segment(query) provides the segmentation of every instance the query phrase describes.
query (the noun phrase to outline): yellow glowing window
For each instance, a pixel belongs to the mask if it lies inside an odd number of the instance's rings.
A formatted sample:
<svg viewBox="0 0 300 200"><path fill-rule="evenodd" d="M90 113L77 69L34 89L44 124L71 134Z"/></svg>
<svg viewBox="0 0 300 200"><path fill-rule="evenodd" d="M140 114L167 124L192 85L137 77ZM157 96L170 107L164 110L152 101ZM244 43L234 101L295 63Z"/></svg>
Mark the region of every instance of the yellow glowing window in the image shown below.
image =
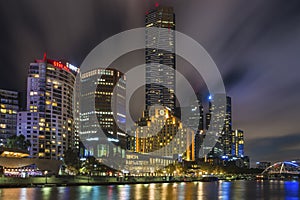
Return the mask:
<svg viewBox="0 0 300 200"><path fill-rule="evenodd" d="M153 26L153 23L149 23L151 24L146 25L146 27L149 27Z"/></svg>
<svg viewBox="0 0 300 200"><path fill-rule="evenodd" d="M44 157L46 155L43 153L39 153L38 156L40 157Z"/></svg>

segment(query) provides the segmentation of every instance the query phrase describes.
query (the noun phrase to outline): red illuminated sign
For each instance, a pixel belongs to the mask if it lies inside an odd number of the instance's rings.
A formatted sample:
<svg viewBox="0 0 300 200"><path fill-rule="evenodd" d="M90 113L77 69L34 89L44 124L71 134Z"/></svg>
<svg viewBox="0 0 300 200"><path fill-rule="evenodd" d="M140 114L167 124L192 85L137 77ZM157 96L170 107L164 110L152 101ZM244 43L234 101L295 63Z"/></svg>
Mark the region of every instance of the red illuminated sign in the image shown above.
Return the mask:
<svg viewBox="0 0 300 200"><path fill-rule="evenodd" d="M79 72L79 68L78 68L71 64L67 62L66 63L64 62L53 60L47 59L47 63L51 64L55 67L66 71L70 72L70 71L78 73Z"/></svg>
<svg viewBox="0 0 300 200"><path fill-rule="evenodd" d="M60 62L56 61L53 61L53 65L56 67L61 68L59 69L63 69L67 71L70 71L70 69L65 65Z"/></svg>

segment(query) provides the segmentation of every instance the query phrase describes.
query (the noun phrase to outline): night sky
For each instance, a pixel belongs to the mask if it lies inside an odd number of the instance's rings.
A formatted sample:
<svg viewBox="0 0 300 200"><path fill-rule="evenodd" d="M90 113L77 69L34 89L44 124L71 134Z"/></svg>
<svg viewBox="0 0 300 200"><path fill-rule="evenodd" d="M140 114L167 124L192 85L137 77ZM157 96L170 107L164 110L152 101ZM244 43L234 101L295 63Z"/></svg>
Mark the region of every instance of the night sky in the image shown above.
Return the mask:
<svg viewBox="0 0 300 200"><path fill-rule="evenodd" d="M143 26L145 12L150 8L154 8L155 1L161 5L173 6L176 14L176 29L190 36L204 46L216 63L223 77L228 95L232 97L233 111L233 127L244 130L246 139L246 154L251 157L251 162L266 160L270 161L300 159L300 77L300 1L258 0L247 1L233 0L222 1L200 0L160 0L154 1L144 0L115 0L75 1L71 0L37 1L25 0L27 1L0 1L0 28L1 55L0 64L0 88L21 91L25 91L27 69L30 62L43 57L43 53L47 52L48 57L68 60L73 64L79 66L87 54L102 41L113 35L125 30ZM197 90L197 80L191 76L189 78ZM185 75L189 76L189 70Z"/></svg>

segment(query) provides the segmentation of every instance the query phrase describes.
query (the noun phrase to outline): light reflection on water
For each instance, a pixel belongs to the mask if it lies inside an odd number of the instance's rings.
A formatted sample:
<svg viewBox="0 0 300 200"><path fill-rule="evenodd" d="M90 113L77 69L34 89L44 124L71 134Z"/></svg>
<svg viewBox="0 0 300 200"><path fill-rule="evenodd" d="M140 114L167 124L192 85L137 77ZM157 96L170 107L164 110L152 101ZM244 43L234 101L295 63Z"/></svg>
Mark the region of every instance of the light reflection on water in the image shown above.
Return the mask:
<svg viewBox="0 0 300 200"><path fill-rule="evenodd" d="M205 200L218 199L226 200L235 199L280 199L295 200L300 199L299 194L300 193L299 182L293 181L235 181L231 182L223 181L217 182L200 182L178 183L143 184L123 185L93 186L56 187L34 188L4 188L0 189L0 199L16 200L35 199L55 200L66 199L76 200L79 199L115 199L120 200L143 199L156 200L154 199L171 200L176 199L180 200L187 199L185 200L201 199Z"/></svg>

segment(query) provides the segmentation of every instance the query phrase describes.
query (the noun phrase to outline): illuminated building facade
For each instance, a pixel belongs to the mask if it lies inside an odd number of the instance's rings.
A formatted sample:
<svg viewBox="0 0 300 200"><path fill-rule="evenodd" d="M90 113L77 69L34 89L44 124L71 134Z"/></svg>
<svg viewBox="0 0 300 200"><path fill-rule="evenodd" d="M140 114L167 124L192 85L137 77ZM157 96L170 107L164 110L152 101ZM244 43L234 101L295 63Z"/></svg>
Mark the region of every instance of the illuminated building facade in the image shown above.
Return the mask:
<svg viewBox="0 0 300 200"><path fill-rule="evenodd" d="M181 127L183 126L179 119L171 115L171 111L167 109L163 109L162 107L157 107L149 111L149 117L145 118L141 118L137 125L135 132L135 152L142 153L151 153L151 155L162 157L171 157L176 158L185 152L188 152L186 157L190 160L194 157L194 153L190 151L190 145L193 145L191 141L194 135L194 131L190 129Z"/></svg>
<svg viewBox="0 0 300 200"><path fill-rule="evenodd" d="M231 156L232 154L232 117L231 101L231 97L227 96L226 99L226 109L225 120L223 129L221 139L221 141L223 149L223 154L227 156Z"/></svg>
<svg viewBox="0 0 300 200"><path fill-rule="evenodd" d="M244 157L244 132L241 130L236 130L232 131L232 151L231 155L237 157Z"/></svg>
<svg viewBox="0 0 300 200"><path fill-rule="evenodd" d="M6 139L14 135L16 135L17 127L17 113L19 109L19 102L18 98L19 98L18 92L0 89L0 104L1 108L0 119L0 146L6 145Z"/></svg>
<svg viewBox="0 0 300 200"><path fill-rule="evenodd" d="M159 170L173 163L175 163L174 162L173 158L162 157L156 156L152 156L148 154L139 154L131 152L127 152L126 155L126 164L125 168L129 171L131 175L146 175L146 176L150 174L153 175L158 175Z"/></svg>
<svg viewBox="0 0 300 200"><path fill-rule="evenodd" d="M193 129L194 133L195 133L193 137L193 143L192 143L189 151L187 151L187 157L193 158L190 160L195 160L195 158L199 158L201 146L202 142L203 144L204 128L203 107L201 99L201 95L197 95L197 100L193 101L195 102L190 102L188 107L181 107L181 113L183 112L187 114L186 119L182 119L182 115L181 117L182 123L188 128Z"/></svg>
<svg viewBox="0 0 300 200"><path fill-rule="evenodd" d="M214 157L227 156L231 156L232 150L232 123L231 104L231 99L228 95L226 98L226 105L224 125L221 130L223 131L219 134L221 135L218 141L215 146L212 150L209 155L209 157ZM207 131L210 127L210 123L212 115L212 113L215 109L212 103L214 97L210 96L209 97L209 111L206 115L206 129Z"/></svg>
<svg viewBox="0 0 300 200"><path fill-rule="evenodd" d="M237 167L249 167L249 157L244 155L244 132L241 130L232 130L232 125L231 102L231 98L227 96L226 99L226 106L224 112L225 117L223 126L217 130L222 130L219 138L215 145L205 159L205 161L214 164L221 164L226 165L230 163L234 163ZM210 102L209 103L209 113L206 114L206 128L209 129L210 125L211 116L215 109L211 101L213 101L215 97L209 97ZM218 117L215 119L218 120Z"/></svg>
<svg viewBox="0 0 300 200"><path fill-rule="evenodd" d="M84 144L90 144L86 147L90 154L98 158L102 158L104 159L110 156L121 155L119 156L125 157L125 150L127 147L127 137L123 130L126 128L126 112L125 108L126 86L126 77L119 71L115 69L105 68L100 68L87 72L81 74L81 88L89 87L89 84L93 83L97 85L96 92L87 94L83 93L80 95L87 100L95 97L95 106L85 106L81 108L80 113L81 130L80 134ZM89 123L93 115L96 114L99 124L103 133L103 137L99 137L99 135L97 127L91 127ZM113 113L117 114L115 119Z"/></svg>
<svg viewBox="0 0 300 200"><path fill-rule="evenodd" d="M218 114L214 112L216 111L214 110L222 110L222 108L217 109L213 103L218 97L216 96L209 96L208 101L209 99L209 111L210 112L206 113L206 133L207 131L211 131L215 134L216 131L220 131L220 130L222 131L218 133L220 136L217 141L215 145L212 149L210 153L208 153L207 158L211 160L213 160L216 158L220 158L224 153L223 145L222 142L222 138L224 127L226 125L222 125L222 127L211 127L211 119L213 114ZM215 120L218 121L218 117L221 117L222 119L223 114L226 116L225 112L219 116L215 116ZM221 125L220 123L217 124ZM224 123L226 123L225 121ZM209 146L208 148L210 148ZM226 122L226 119L225 120Z"/></svg>
<svg viewBox="0 0 300 200"><path fill-rule="evenodd" d="M175 35L175 16L172 7L159 7L155 9L150 11L145 17L146 35L145 33L146 41L145 59L146 65L146 111L149 110L149 107L155 105L161 105L170 109L174 114L175 106ZM151 29L152 26L158 29ZM168 29L169 31L164 30Z"/></svg>
<svg viewBox="0 0 300 200"><path fill-rule="evenodd" d="M79 148L79 139L78 134L75 130L73 111L73 93L76 74L78 73L79 69L69 63L47 59L45 55L43 60L37 60L29 65L27 84L27 110L18 113L17 126L17 135L24 134L31 144L30 156L34 158L41 158L57 160L62 159L66 150L70 148Z"/></svg>

